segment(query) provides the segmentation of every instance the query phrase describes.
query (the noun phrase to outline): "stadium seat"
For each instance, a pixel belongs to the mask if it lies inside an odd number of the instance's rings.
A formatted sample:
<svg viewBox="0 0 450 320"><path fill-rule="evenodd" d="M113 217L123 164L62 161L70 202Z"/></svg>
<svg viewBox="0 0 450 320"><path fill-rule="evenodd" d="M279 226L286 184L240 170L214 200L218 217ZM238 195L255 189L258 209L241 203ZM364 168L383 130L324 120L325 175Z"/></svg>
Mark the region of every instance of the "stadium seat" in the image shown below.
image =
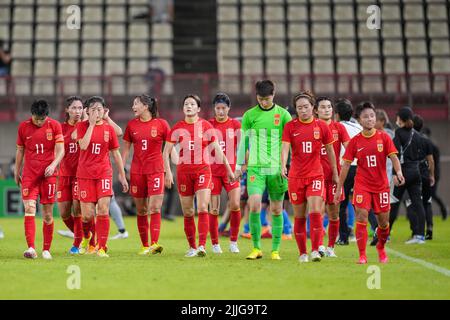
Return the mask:
<svg viewBox="0 0 450 320"><path fill-rule="evenodd" d="M416 22L406 22L405 35L408 38L424 38L425 36L424 26L423 22L419 22L415 21Z"/></svg>
<svg viewBox="0 0 450 320"><path fill-rule="evenodd" d="M152 25L152 40L156 41L157 40L168 40L173 38L172 26L169 24L158 23Z"/></svg>
<svg viewBox="0 0 450 320"><path fill-rule="evenodd" d="M128 56L131 58L144 58L148 57L149 49L149 47L147 43L142 41L130 41L128 45Z"/></svg>
<svg viewBox="0 0 450 320"><path fill-rule="evenodd" d="M78 40L80 37L80 30L78 29L68 29L65 24L61 24L58 29L59 29L59 40L62 41L60 40L69 41L67 40L74 41L78 41Z"/></svg>
<svg viewBox="0 0 450 320"><path fill-rule="evenodd" d="M101 60L99 59L83 59L82 62L81 70L81 74L85 76L89 76L94 75L92 76L100 75L102 74L101 65Z"/></svg>
<svg viewBox="0 0 450 320"><path fill-rule="evenodd" d="M402 37L401 25L400 22L384 22L381 31L382 31L382 35L384 39L398 39Z"/></svg>
<svg viewBox="0 0 450 320"><path fill-rule="evenodd" d="M79 56L79 47L77 42L61 42L59 45L59 58L75 58Z"/></svg>
<svg viewBox="0 0 450 320"><path fill-rule="evenodd" d="M356 46L355 41L351 40L344 40L338 39L336 42L336 53L338 57L347 56L356 56Z"/></svg>
<svg viewBox="0 0 450 320"><path fill-rule="evenodd" d="M106 44L105 53L105 57L108 58L124 58L125 54L125 42L109 41Z"/></svg>
<svg viewBox="0 0 450 320"><path fill-rule="evenodd" d="M266 23L265 34L266 39L270 40L271 39L284 39L286 34L285 29L285 27L283 23Z"/></svg>
<svg viewBox="0 0 450 320"><path fill-rule="evenodd" d="M356 59L352 58L339 58L337 62L337 72L340 74L347 74L345 73L355 74L358 72L357 67Z"/></svg>
<svg viewBox="0 0 450 320"><path fill-rule="evenodd" d="M218 29L218 36L219 40L222 39L237 39L238 37L238 26L235 24L228 24L220 23ZM258 36L260 37L260 33Z"/></svg>
<svg viewBox="0 0 450 320"><path fill-rule="evenodd" d="M310 50L308 41L304 40L302 41L290 41L289 46L289 53L291 57L295 57L302 56L307 57L309 54Z"/></svg>
<svg viewBox="0 0 450 320"><path fill-rule="evenodd" d="M155 57L171 57L173 56L172 43L167 41L163 42L161 41L157 41L159 42L153 42L152 47L152 56Z"/></svg>
<svg viewBox="0 0 450 320"><path fill-rule="evenodd" d="M90 40L96 40L101 41L103 33L101 24L83 24L82 29L82 34L83 40L89 39Z"/></svg>
<svg viewBox="0 0 450 320"><path fill-rule="evenodd" d="M262 60L260 59L251 58L249 59L244 59L243 64L243 74L248 75L258 75L263 74L263 69Z"/></svg>
<svg viewBox="0 0 450 320"><path fill-rule="evenodd" d="M383 54L388 56L391 55L403 55L403 47L402 43L397 40L385 40L383 43Z"/></svg>
<svg viewBox="0 0 450 320"><path fill-rule="evenodd" d="M432 66L433 72L437 73L450 72L450 57L446 56L448 57L434 57L432 62Z"/></svg>
<svg viewBox="0 0 450 320"><path fill-rule="evenodd" d="M74 76L79 74L79 63L77 59L64 59L62 63L59 63L58 69L58 73L57 74L61 76Z"/></svg>
<svg viewBox="0 0 450 320"><path fill-rule="evenodd" d="M364 56L361 60L361 73L381 73L381 69L380 60L379 58L364 58Z"/></svg>
<svg viewBox="0 0 450 320"><path fill-rule="evenodd" d="M409 68L410 69L408 69L410 73L427 73L429 72L427 59L425 58L421 58L411 57L408 62Z"/></svg>
<svg viewBox="0 0 450 320"><path fill-rule="evenodd" d="M107 59L105 65L105 75L118 74L125 74L125 61L122 59Z"/></svg>
<svg viewBox="0 0 450 320"><path fill-rule="evenodd" d="M9 24L10 20L10 9L9 11L7 7L0 7L4 9L0 10L0 23Z"/></svg>
<svg viewBox="0 0 450 320"><path fill-rule="evenodd" d="M328 40L316 40L314 41L313 42L313 54L315 57L322 56L331 57L333 54L332 42Z"/></svg>
<svg viewBox="0 0 450 320"><path fill-rule="evenodd" d="M36 58L54 58L55 56L55 43L53 42L37 42L35 46L35 54Z"/></svg>
<svg viewBox="0 0 450 320"><path fill-rule="evenodd" d="M331 19L330 7L327 5L320 5L314 2L312 2L311 13L311 21L330 21Z"/></svg>
<svg viewBox="0 0 450 320"><path fill-rule="evenodd" d="M261 21L262 14L261 12L261 8L260 6L248 5L243 5L241 11L241 20L247 22L257 22Z"/></svg>
<svg viewBox="0 0 450 320"><path fill-rule="evenodd" d="M305 5L300 5L297 3L293 3L288 6L288 21L293 22L303 22L303 23L307 22L307 9Z"/></svg>
<svg viewBox="0 0 450 320"><path fill-rule="evenodd" d="M131 24L129 25L128 34L128 38L131 40L148 40L149 38L149 28L147 24Z"/></svg>
<svg viewBox="0 0 450 320"><path fill-rule="evenodd" d="M13 26L13 39L18 40L31 40L32 38L32 26L30 25L19 25L17 24Z"/></svg>
<svg viewBox="0 0 450 320"><path fill-rule="evenodd" d="M341 4L337 3L335 4L334 13L334 19L337 21L353 21L354 15L353 6L350 4Z"/></svg>
<svg viewBox="0 0 450 320"><path fill-rule="evenodd" d="M385 21L399 21L401 20L400 15L400 8L398 4L382 4L381 8L381 12L382 20Z"/></svg>
<svg viewBox="0 0 450 320"><path fill-rule="evenodd" d="M151 68L157 69L161 69L164 73L166 75L172 75L173 73L173 65L171 60L169 59L156 59L150 63Z"/></svg>
<svg viewBox="0 0 450 320"><path fill-rule="evenodd" d="M358 24L358 37L361 39L370 39L377 40L380 30L376 29L371 29L367 28L366 21L360 21Z"/></svg>
<svg viewBox="0 0 450 320"><path fill-rule="evenodd" d="M54 26L50 24L38 24L37 27L35 35L35 39L40 40L51 40L53 41L56 37L56 30Z"/></svg>
<svg viewBox="0 0 450 320"><path fill-rule="evenodd" d="M268 58L267 61L266 69L266 73L272 75L285 75L287 72L286 63L286 59Z"/></svg>
<svg viewBox="0 0 450 320"><path fill-rule="evenodd" d="M125 29L124 25L120 24L111 23L107 25L106 32L106 39L111 40L115 39L119 40L123 40L125 37Z"/></svg>
<svg viewBox="0 0 450 320"><path fill-rule="evenodd" d="M272 22L270 21L277 22L283 22L285 14L284 13L284 8L280 5L270 5L272 6L267 6L265 7L264 20L267 22Z"/></svg>
<svg viewBox="0 0 450 320"><path fill-rule="evenodd" d="M335 34L337 39L350 39L353 41L355 38L355 31L353 23L337 22L335 26Z"/></svg>
<svg viewBox="0 0 450 320"><path fill-rule="evenodd" d="M148 70L149 65L146 59L130 59L129 61L128 68L127 70L128 74L146 74Z"/></svg>
<svg viewBox="0 0 450 320"><path fill-rule="evenodd" d="M290 22L292 23L289 23L288 31L288 35L289 39L293 40L294 39L301 39L299 38L306 39L308 36L308 27L306 23L296 23Z"/></svg>
<svg viewBox="0 0 450 320"><path fill-rule="evenodd" d="M261 57L263 52L262 49L262 45L261 41L243 41L242 44L242 56L245 57Z"/></svg>
<svg viewBox="0 0 450 320"><path fill-rule="evenodd" d="M92 6L85 6L83 10L83 15L82 15L84 23L85 22L97 22L102 21L103 17L103 8L100 6L94 6L90 5Z"/></svg>
<svg viewBox="0 0 450 320"><path fill-rule="evenodd" d="M267 41L266 44L266 55L269 57L279 57L277 58L284 57L286 54L286 43L283 41L272 40L274 41Z"/></svg>
<svg viewBox="0 0 450 320"><path fill-rule="evenodd" d="M312 29L311 31L313 40L314 39L331 39L332 35L331 32L331 28L330 23L318 23L318 22L312 24Z"/></svg>
<svg viewBox="0 0 450 320"><path fill-rule="evenodd" d="M434 39L432 40L431 41L431 55L435 56L436 55L450 55L449 42L448 40L438 40Z"/></svg>
<svg viewBox="0 0 450 320"><path fill-rule="evenodd" d="M217 8L217 19L219 22L226 21L238 21L238 14L237 7L225 6L221 6L220 4Z"/></svg>
<svg viewBox="0 0 450 320"><path fill-rule="evenodd" d="M32 22L33 18L33 9L30 5L30 7L26 6L16 6L14 9L14 22Z"/></svg>
<svg viewBox="0 0 450 320"><path fill-rule="evenodd" d="M387 57L385 58L384 69L385 73L389 74L390 73L404 73L405 71L404 64L404 59L399 57Z"/></svg>
<svg viewBox="0 0 450 320"><path fill-rule="evenodd" d="M310 64L308 59L304 59L295 58L291 59L291 61L290 70L292 75L303 74L309 74L311 73L311 69Z"/></svg>
<svg viewBox="0 0 450 320"><path fill-rule="evenodd" d="M360 55L365 56L379 56L380 53L380 49L378 40L362 40L360 41L360 45L359 52L360 50Z"/></svg>
<svg viewBox="0 0 450 320"><path fill-rule="evenodd" d="M424 17L423 10L423 6L420 2L420 4L413 4L406 2L404 8L404 16L405 20L422 20L423 22Z"/></svg>
<svg viewBox="0 0 450 320"><path fill-rule="evenodd" d="M417 55L426 55L427 53L427 49L425 39L421 40L415 39L409 39L411 40L407 40L407 54L408 56Z"/></svg>
<svg viewBox="0 0 450 320"><path fill-rule="evenodd" d="M102 54L102 43L100 42L84 42L82 45L82 57L85 58L101 58Z"/></svg>
<svg viewBox="0 0 450 320"><path fill-rule="evenodd" d="M55 68L54 61L45 60L41 60L37 59L35 63L35 67L34 74L36 76L53 76L55 73Z"/></svg>
<svg viewBox="0 0 450 320"><path fill-rule="evenodd" d="M429 28L429 36L432 38L440 37L444 38L448 38L449 35L448 30L447 23L445 22L440 22L430 21Z"/></svg>
<svg viewBox="0 0 450 320"><path fill-rule="evenodd" d="M219 70L218 70L220 74L231 75L229 74L234 75L239 74L239 64L238 59L221 59L219 62Z"/></svg>
<svg viewBox="0 0 450 320"><path fill-rule="evenodd" d="M428 18L434 20L441 19L445 21L447 21L448 17L447 16L447 9L444 3L428 3L428 7L427 14Z"/></svg>
<svg viewBox="0 0 450 320"><path fill-rule="evenodd" d="M32 46L30 42L21 42L15 41L13 42L12 51L12 55L16 58L31 58Z"/></svg>
<svg viewBox="0 0 450 320"><path fill-rule="evenodd" d="M239 51L238 42L236 41L222 41L218 43L218 49L219 57L238 57L239 55Z"/></svg>
<svg viewBox="0 0 450 320"><path fill-rule="evenodd" d="M31 65L31 60L15 59L14 59L12 63L12 74L18 76L27 76L31 75L31 70L32 72Z"/></svg>
<svg viewBox="0 0 450 320"><path fill-rule="evenodd" d="M42 22L47 22L52 23L56 22L56 8L50 7L40 6L39 8L38 6L37 17L37 21L41 23Z"/></svg>
<svg viewBox="0 0 450 320"><path fill-rule="evenodd" d="M124 7L112 6L107 6L106 12L106 16L105 17L107 22L122 22L126 20L125 8Z"/></svg>
<svg viewBox="0 0 450 320"><path fill-rule="evenodd" d="M329 74L334 73L333 60L330 58L318 58L314 59L314 70L313 68L314 73L319 74Z"/></svg>
<svg viewBox="0 0 450 320"><path fill-rule="evenodd" d="M261 39L262 35L261 26L259 23L243 23L242 26L242 36L241 34L242 39ZM236 30L237 32L237 27Z"/></svg>

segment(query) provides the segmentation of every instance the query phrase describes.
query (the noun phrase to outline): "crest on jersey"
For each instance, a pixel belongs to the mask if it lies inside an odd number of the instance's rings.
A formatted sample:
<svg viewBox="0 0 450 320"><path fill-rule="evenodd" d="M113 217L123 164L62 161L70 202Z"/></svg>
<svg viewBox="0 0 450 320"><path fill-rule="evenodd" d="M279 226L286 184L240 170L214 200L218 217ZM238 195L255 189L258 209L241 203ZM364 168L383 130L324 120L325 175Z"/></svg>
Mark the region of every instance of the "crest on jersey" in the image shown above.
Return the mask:
<svg viewBox="0 0 450 320"><path fill-rule="evenodd" d="M51 141L53 138L53 133L51 129L47 129L46 132L46 134L47 140Z"/></svg>
<svg viewBox="0 0 450 320"><path fill-rule="evenodd" d="M155 138L157 135L157 128L156 127L152 127L151 132L151 137Z"/></svg>
<svg viewBox="0 0 450 320"><path fill-rule="evenodd" d="M28 196L29 192L29 189L26 188L25 190L24 188L22 192L23 196L26 196L24 197Z"/></svg>
<svg viewBox="0 0 450 320"><path fill-rule="evenodd" d="M332 130L333 137L334 141L338 141L339 137L338 131L336 130Z"/></svg>
<svg viewBox="0 0 450 320"><path fill-rule="evenodd" d="M297 194L295 193L291 193L291 196L292 200L296 201L297 199Z"/></svg>
<svg viewBox="0 0 450 320"><path fill-rule="evenodd" d="M86 198L87 194L87 192L85 191L81 191L80 195L82 199L83 197L83 199Z"/></svg>
<svg viewBox="0 0 450 320"><path fill-rule="evenodd" d="M59 200L62 196L62 195L61 191L58 191L57 193L57 197Z"/></svg>
<svg viewBox="0 0 450 320"><path fill-rule="evenodd" d="M275 114L274 117L274 125L278 126L280 123L280 114Z"/></svg>
<svg viewBox="0 0 450 320"><path fill-rule="evenodd" d="M109 131L104 131L104 140L105 142L109 142L110 135Z"/></svg>
<svg viewBox="0 0 450 320"><path fill-rule="evenodd" d="M253 182L254 182L256 177L253 175L251 176L250 177L250 181Z"/></svg>
<svg viewBox="0 0 450 320"><path fill-rule="evenodd" d="M383 152L383 141L381 140L377 140L377 149L379 152Z"/></svg>
<svg viewBox="0 0 450 320"><path fill-rule="evenodd" d="M313 132L314 134L314 139L318 140L319 138L320 140L320 129L319 127L315 127Z"/></svg>
<svg viewBox="0 0 450 320"><path fill-rule="evenodd" d="M186 185L182 184L180 186L181 191L184 192L186 191Z"/></svg>
<svg viewBox="0 0 450 320"><path fill-rule="evenodd" d="M356 195L356 203L361 204L363 201L363 195Z"/></svg>
<svg viewBox="0 0 450 320"><path fill-rule="evenodd" d="M136 194L138 190L137 186L132 186L132 193L135 194Z"/></svg>

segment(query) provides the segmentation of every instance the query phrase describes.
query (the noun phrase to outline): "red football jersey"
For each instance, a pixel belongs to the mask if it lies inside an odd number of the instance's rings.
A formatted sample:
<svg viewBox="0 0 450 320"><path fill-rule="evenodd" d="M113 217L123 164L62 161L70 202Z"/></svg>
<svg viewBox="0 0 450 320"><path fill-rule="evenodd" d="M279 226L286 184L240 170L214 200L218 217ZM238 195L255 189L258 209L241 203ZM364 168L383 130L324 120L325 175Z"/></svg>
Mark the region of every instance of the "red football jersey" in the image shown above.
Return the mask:
<svg viewBox="0 0 450 320"><path fill-rule="evenodd" d="M109 151L120 147L117 136L115 133L113 128L108 123L104 122L95 126L91 138L88 148L85 150L80 150L79 160L77 170L77 178L90 179L101 179L110 178L112 175L112 168L109 156ZM89 121L83 121L85 122L78 123L76 127L77 131L77 141L81 140L84 136L89 126Z"/></svg>
<svg viewBox="0 0 450 320"><path fill-rule="evenodd" d="M356 157L357 161L357 168L355 180L355 186L362 190L374 193L383 191L390 186L389 185L386 170L386 165L387 157L392 154L398 152L392 140L388 134L383 131L376 130L376 131L372 136L367 137L360 133L351 139L342 159L351 163Z"/></svg>
<svg viewBox="0 0 450 320"><path fill-rule="evenodd" d="M289 177L302 178L307 178L321 176L323 175L323 170L321 165L320 156L322 145L327 145L333 142L333 137L327 124L323 121L318 119L314 119L308 123L303 122L298 119L294 119L287 123L283 130L282 141L290 143L292 150L292 156L291 165L289 173Z"/></svg>
<svg viewBox="0 0 450 320"><path fill-rule="evenodd" d="M61 123L64 138L65 154L60 164L60 169L59 176L76 176L77 169L79 156L79 148L78 144L76 140L72 139L72 132L76 130L76 125L71 125L67 122Z"/></svg>
<svg viewBox="0 0 450 320"><path fill-rule="evenodd" d="M170 131L170 127L166 120L159 118L153 118L149 121L143 123L138 117L128 122L123 139L133 144L133 157L131 167L131 174L154 174L164 172L164 165L162 155L162 147L167 138Z"/></svg>
<svg viewBox="0 0 450 320"><path fill-rule="evenodd" d="M44 177L45 169L52 163L55 158L54 150L56 143L64 143L64 140L60 123L48 116L42 128L34 125L31 119L24 121L19 124L16 144L19 146L24 147L24 164L22 176L37 178L38 177ZM55 170L53 176L57 175L57 170Z"/></svg>
<svg viewBox="0 0 450 320"><path fill-rule="evenodd" d="M339 159L340 155L341 149L342 144L350 140L350 138L345 127L339 122L332 121L328 126L331 132L334 141L333 145L335 156L337 166L338 174L340 173L340 168L341 168ZM323 169L324 175L324 179L328 181L332 181L332 172L330 163L327 154L324 144L321 149L321 162Z"/></svg>
<svg viewBox="0 0 450 320"><path fill-rule="evenodd" d="M175 124L170 133L167 139L168 142L180 144L179 159L179 163L177 169L186 172L195 172L200 169L204 169L205 164L209 166L210 162L209 156L213 149L210 145L215 139L215 131L212 125L207 121L201 118L197 122L190 124L182 120Z"/></svg>
<svg viewBox="0 0 450 320"><path fill-rule="evenodd" d="M218 142L227 158L232 170L235 171L236 161L236 155L237 149L239 142L241 125L240 122L234 119L230 118L223 122L219 122L215 118L208 120L212 124L216 131L215 134ZM212 163L211 166L212 176L227 176L226 168L224 164L220 164ZM211 154L215 155L215 151Z"/></svg>

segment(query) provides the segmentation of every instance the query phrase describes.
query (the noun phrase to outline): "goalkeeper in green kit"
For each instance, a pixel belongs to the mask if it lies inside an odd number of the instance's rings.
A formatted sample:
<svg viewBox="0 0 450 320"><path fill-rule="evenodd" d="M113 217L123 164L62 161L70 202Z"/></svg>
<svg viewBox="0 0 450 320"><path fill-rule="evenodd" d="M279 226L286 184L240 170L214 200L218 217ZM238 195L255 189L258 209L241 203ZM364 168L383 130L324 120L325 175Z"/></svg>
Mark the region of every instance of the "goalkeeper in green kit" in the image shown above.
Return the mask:
<svg viewBox="0 0 450 320"><path fill-rule="evenodd" d="M292 119L288 111L273 102L275 91L274 83L268 79L256 82L256 96L258 104L245 112L242 121L242 136L238 151L236 171L236 178L240 177L247 169L247 189L249 197L248 201L250 214L249 218L250 230L254 249L246 258L252 260L262 258L263 254L261 248L261 225L260 216L262 195L267 186L270 203L269 210L272 214L272 246L271 259L280 260L279 250L281 241L283 226L282 206L285 192L287 191L287 180L281 176L281 141L283 129L286 123ZM248 159L245 158L248 149Z"/></svg>

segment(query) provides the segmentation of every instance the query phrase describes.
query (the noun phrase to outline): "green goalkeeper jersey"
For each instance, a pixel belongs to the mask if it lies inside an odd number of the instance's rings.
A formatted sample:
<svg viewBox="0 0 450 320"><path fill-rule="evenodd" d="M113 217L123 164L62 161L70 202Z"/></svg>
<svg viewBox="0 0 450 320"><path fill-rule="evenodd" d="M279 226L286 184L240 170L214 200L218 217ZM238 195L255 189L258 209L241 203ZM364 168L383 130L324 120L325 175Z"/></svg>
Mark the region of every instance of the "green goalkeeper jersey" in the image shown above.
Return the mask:
<svg viewBox="0 0 450 320"><path fill-rule="evenodd" d="M258 105L255 106L245 112L242 121L242 138L239 146L237 164L244 164L246 151L249 149L248 167L274 169L269 171L273 172L278 172L281 166L281 142L283 129L286 123L293 119L288 111L278 105L274 104L271 109L264 109Z"/></svg>

